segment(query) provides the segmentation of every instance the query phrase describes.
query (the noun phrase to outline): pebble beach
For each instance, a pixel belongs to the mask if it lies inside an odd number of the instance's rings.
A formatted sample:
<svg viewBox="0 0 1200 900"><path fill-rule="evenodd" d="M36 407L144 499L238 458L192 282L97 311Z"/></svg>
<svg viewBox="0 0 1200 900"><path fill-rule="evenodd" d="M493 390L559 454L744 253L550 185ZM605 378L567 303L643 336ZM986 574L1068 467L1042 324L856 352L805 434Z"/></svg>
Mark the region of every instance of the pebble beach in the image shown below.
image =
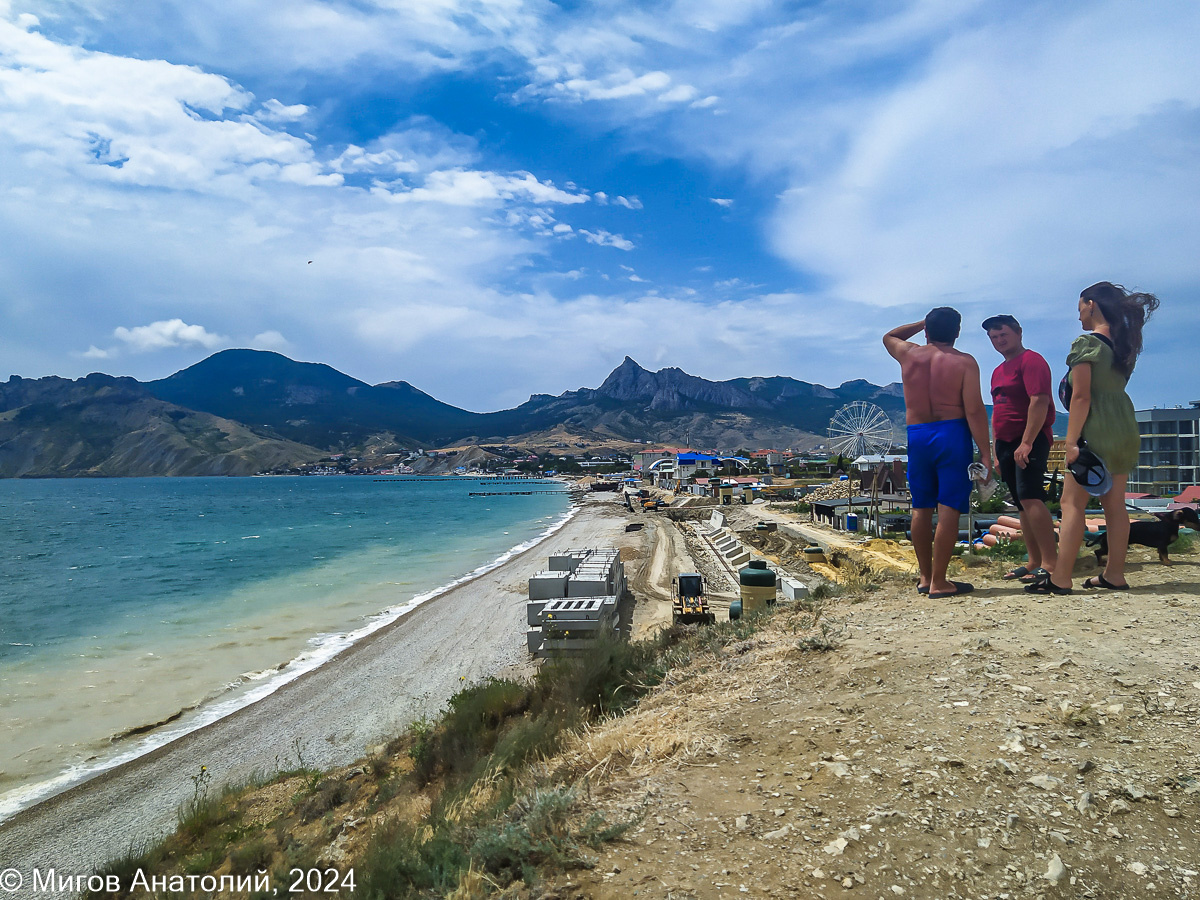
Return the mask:
<svg viewBox="0 0 1200 900"><path fill-rule="evenodd" d="M527 577L545 567L547 554L572 548L614 545L626 524L615 503L586 503L562 528L500 566L425 603L267 697L216 722L49 799L0 824L0 864L26 873L53 868L61 875L86 875L95 867L175 828L178 807L194 794L193 776L204 766L216 787L299 766L324 768L352 762L414 721L435 714L461 686L501 672L518 672L530 665L524 642Z"/></svg>

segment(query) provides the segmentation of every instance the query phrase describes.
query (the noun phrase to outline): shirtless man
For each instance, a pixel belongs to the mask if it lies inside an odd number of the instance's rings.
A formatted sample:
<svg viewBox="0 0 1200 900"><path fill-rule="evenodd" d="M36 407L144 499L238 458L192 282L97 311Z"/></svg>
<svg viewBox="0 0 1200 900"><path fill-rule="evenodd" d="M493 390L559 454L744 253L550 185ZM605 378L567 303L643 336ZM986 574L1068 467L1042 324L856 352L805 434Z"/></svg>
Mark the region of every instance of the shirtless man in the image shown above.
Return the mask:
<svg viewBox="0 0 1200 900"><path fill-rule="evenodd" d="M896 327L882 338L888 353L901 364L908 431L908 477L913 506L911 535L921 574L917 589L935 599L971 592L972 584L947 580L947 569L958 535L959 515L968 511L971 487L968 469L973 460L972 437L979 448L982 462L990 478L992 465L987 417L981 394L979 366L972 356L952 348L960 332L961 315L951 307L933 308L923 321ZM908 339L924 330L927 342L921 346ZM935 506L938 513L936 534L932 525Z"/></svg>

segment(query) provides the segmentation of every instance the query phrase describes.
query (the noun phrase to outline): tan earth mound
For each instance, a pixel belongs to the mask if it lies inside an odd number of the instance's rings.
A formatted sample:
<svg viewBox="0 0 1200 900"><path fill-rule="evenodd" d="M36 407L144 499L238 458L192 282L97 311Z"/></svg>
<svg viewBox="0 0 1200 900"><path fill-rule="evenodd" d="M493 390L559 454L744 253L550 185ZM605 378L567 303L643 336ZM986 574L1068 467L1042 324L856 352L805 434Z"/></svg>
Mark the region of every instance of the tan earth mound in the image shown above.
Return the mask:
<svg viewBox="0 0 1200 900"><path fill-rule="evenodd" d="M677 672L631 716L589 733L565 758L586 771L594 803L611 814L639 810L646 816L631 840L604 848L595 870L563 879L545 896L713 898L724 897L1004 898L1200 897L1200 647L1194 637L1200 616L1200 561L1194 553L1165 568L1149 550L1134 549L1128 593L1084 591L1043 600L999 579L1003 566L971 570L977 591L958 600L928 601L901 575L868 593L848 594L809 610L781 611L766 630ZM1089 557L1078 564L1076 585L1095 568Z"/></svg>

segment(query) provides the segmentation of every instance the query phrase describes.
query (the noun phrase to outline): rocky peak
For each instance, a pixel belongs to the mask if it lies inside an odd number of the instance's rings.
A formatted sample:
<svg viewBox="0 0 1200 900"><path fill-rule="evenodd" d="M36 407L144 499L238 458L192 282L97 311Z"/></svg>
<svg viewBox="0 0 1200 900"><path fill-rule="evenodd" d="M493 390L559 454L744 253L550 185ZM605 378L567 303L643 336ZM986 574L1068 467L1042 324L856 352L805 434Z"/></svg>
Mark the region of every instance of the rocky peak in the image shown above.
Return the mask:
<svg viewBox="0 0 1200 900"><path fill-rule="evenodd" d="M610 398L623 401L638 399L648 399L653 396L656 386L655 375L644 369L629 356L625 356L623 362L611 372L598 389L597 393Z"/></svg>

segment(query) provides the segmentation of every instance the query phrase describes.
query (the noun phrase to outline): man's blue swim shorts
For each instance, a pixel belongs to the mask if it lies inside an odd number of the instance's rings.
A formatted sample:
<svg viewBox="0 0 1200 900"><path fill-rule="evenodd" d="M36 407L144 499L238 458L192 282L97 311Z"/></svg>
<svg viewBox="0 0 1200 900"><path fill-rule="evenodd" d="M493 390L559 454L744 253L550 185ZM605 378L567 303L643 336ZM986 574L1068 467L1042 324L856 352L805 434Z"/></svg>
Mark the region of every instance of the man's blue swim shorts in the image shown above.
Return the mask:
<svg viewBox="0 0 1200 900"><path fill-rule="evenodd" d="M968 511L971 486L968 470L974 456L971 434L966 419L955 419L908 426L908 463L907 474L913 509L923 509L943 505L956 509L964 513Z"/></svg>

